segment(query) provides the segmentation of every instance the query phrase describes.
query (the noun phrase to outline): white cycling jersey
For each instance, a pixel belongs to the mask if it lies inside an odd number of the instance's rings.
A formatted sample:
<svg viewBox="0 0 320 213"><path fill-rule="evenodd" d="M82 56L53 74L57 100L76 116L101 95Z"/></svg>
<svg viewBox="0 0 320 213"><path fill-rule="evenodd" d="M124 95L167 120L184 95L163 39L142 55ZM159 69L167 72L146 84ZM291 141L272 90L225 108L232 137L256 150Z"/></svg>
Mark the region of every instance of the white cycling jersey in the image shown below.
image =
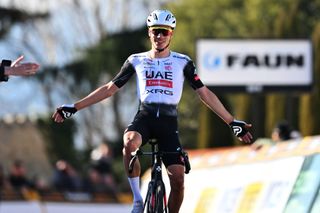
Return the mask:
<svg viewBox="0 0 320 213"><path fill-rule="evenodd" d="M173 105L177 105L180 101L183 89L183 84L185 77L194 89L202 87L203 85L196 73L195 67L191 59L186 55L171 51L169 56L165 58L151 58L148 52L145 52L131 55L124 64L120 72L113 80L113 81L119 88L123 86L134 73L136 73L137 79L137 89L139 100L143 103L157 103Z"/></svg>

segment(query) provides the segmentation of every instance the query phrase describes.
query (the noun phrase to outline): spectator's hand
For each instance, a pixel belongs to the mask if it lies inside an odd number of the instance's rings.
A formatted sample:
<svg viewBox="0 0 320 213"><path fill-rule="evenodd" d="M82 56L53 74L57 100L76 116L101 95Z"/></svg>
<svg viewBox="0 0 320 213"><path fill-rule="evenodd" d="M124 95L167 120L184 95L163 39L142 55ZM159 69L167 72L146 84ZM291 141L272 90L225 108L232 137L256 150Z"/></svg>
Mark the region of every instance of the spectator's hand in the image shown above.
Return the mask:
<svg viewBox="0 0 320 213"><path fill-rule="evenodd" d="M252 124L247 124L246 122L238 120L233 120L229 125L232 129L235 136L239 138L239 140L245 143L251 143L253 137L249 131L249 130L252 126Z"/></svg>
<svg viewBox="0 0 320 213"><path fill-rule="evenodd" d="M66 119L71 117L71 116L77 112L77 110L74 105L75 104L71 104L69 105L62 105L61 107L57 108L55 112L52 117L53 118L55 122L61 123L62 122Z"/></svg>
<svg viewBox="0 0 320 213"><path fill-rule="evenodd" d="M15 60L11 65L11 67L6 68L7 75L23 76L34 75L38 70L40 66L38 65L40 64L28 62L29 63L20 63L24 58L24 56L21 56Z"/></svg>

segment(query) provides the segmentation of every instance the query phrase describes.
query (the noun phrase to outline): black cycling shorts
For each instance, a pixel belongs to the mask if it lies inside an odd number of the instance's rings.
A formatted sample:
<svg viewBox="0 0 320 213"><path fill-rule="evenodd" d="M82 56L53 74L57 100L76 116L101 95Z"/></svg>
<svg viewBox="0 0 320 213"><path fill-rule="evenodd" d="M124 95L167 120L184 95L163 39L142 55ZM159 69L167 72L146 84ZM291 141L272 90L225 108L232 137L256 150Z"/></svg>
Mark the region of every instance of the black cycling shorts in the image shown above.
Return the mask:
<svg viewBox="0 0 320 213"><path fill-rule="evenodd" d="M140 133L142 137L142 146L146 144L150 139L156 139L158 143L158 147L159 151L169 152L173 152L177 151L177 148L181 147L179 139L178 128L178 124L177 117L173 116L161 115L158 118L155 114L145 111L138 111L132 123L131 122L125 132L131 131L135 131ZM166 167L170 165L177 164L184 165L180 155L178 154L169 154L163 156L163 162Z"/></svg>

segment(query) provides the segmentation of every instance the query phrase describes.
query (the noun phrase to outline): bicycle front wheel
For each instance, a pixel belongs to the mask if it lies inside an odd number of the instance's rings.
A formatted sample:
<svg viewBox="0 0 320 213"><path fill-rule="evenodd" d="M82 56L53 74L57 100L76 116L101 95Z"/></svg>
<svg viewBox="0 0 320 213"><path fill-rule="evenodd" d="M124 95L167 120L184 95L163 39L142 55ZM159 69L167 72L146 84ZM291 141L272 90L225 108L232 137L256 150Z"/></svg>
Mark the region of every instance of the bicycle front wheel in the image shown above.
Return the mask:
<svg viewBox="0 0 320 213"><path fill-rule="evenodd" d="M154 186L151 196L149 200L148 207L148 213L167 213L168 211L166 193L164 183L161 181L157 181Z"/></svg>

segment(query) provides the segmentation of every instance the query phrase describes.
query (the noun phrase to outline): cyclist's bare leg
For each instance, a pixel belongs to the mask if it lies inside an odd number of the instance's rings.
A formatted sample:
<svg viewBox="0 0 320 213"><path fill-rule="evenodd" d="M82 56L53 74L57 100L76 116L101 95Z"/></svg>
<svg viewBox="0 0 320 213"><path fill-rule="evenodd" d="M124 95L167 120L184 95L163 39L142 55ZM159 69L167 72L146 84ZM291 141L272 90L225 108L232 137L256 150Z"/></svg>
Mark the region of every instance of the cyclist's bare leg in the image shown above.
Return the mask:
<svg viewBox="0 0 320 213"><path fill-rule="evenodd" d="M125 133L123 137L124 144L123 153L123 158L126 174L127 172L128 177L139 177L140 175L140 164L138 158L135 162L132 173L129 174L128 170L130 159L131 161L131 152L133 152L135 151L141 146L142 142L142 138L140 134L138 132L134 131L129 131Z"/></svg>
<svg viewBox="0 0 320 213"><path fill-rule="evenodd" d="M124 142L123 155L124 164L131 190L132 190L133 196L133 208L131 212L137 213L138 211L139 213L143 212L143 199L140 192L140 164L138 160L138 158L135 162L132 173L129 174L128 170L130 159L131 161L131 152L133 152L138 148L139 148L142 142L141 138L142 138L140 134L137 132L133 131L129 131L124 134L123 138Z"/></svg>
<svg viewBox="0 0 320 213"><path fill-rule="evenodd" d="M182 165L169 165L167 169L168 174L170 182L171 191L170 192L168 203L169 212L172 213L178 213L182 203L184 195L184 166Z"/></svg>

